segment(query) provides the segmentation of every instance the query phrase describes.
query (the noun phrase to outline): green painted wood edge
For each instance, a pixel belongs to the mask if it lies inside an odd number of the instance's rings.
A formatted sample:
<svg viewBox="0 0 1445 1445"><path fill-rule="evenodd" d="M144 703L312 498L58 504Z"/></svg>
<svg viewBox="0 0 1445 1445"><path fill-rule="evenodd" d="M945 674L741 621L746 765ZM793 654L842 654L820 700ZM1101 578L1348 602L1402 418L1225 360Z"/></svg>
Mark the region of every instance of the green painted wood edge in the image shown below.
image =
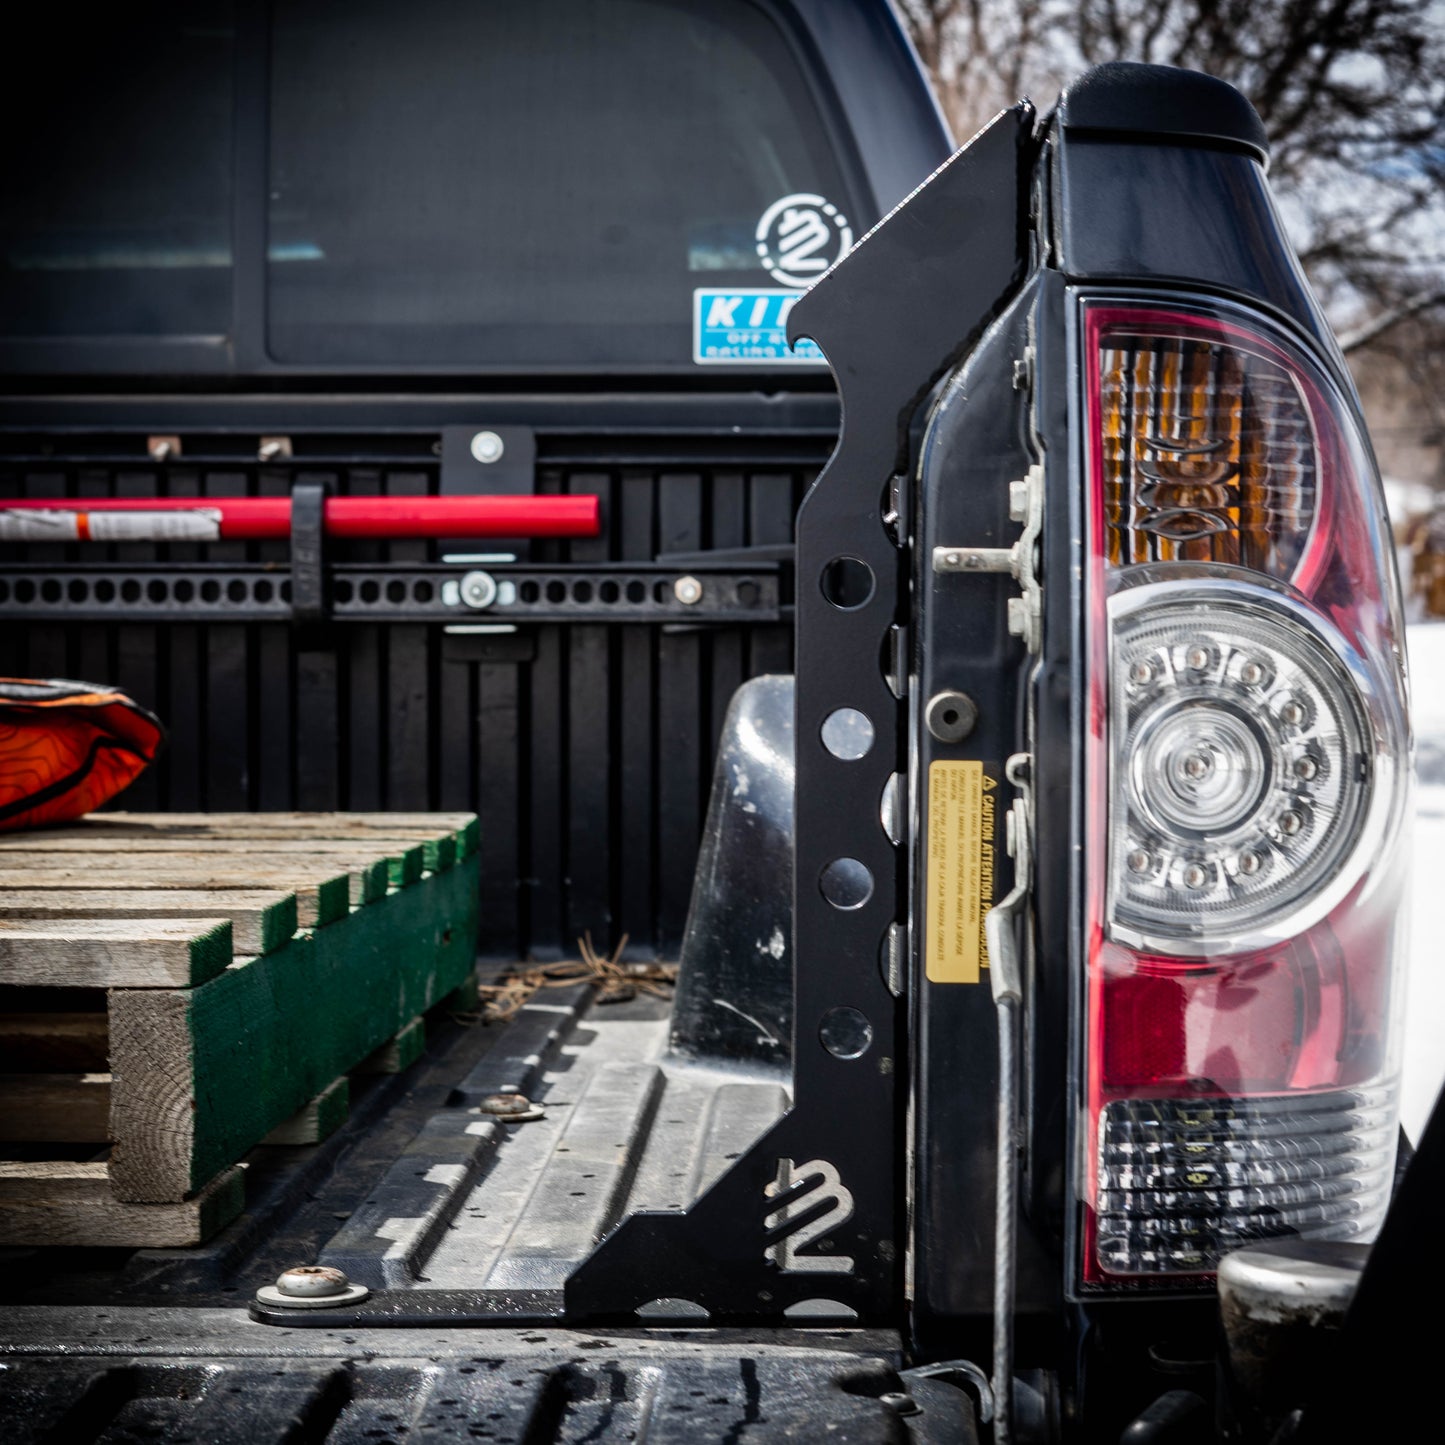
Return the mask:
<svg viewBox="0 0 1445 1445"><path fill-rule="evenodd" d="M264 908L261 919L261 950L262 954L272 952L288 943L299 927L297 898L294 894Z"/></svg>
<svg viewBox="0 0 1445 1445"><path fill-rule="evenodd" d="M264 1137L261 1143L289 1147L302 1144L315 1144L327 1138L347 1121L350 1104L350 1076L342 1075ZM284 1131L293 1131L299 1136L304 1133L304 1137L277 1138ZM304 1117L308 1111L314 1111L313 1117L308 1120Z"/></svg>
<svg viewBox="0 0 1445 1445"><path fill-rule="evenodd" d="M192 1050L190 1086L195 1103L189 1189L193 1190L240 1157L274 1127L401 1030L407 1022L459 986L474 967L479 901L479 858L420 880L325 928L297 935L286 947L230 971L185 995Z"/></svg>
<svg viewBox="0 0 1445 1445"><path fill-rule="evenodd" d="M425 1020L419 1016L410 1021L390 1040L358 1064L353 1072L361 1074L393 1074L404 1072L424 1053L426 1045Z"/></svg>
<svg viewBox="0 0 1445 1445"><path fill-rule="evenodd" d="M229 919L220 921L212 928L191 938L188 943L188 984L193 987L214 979L228 969L234 958L232 924Z"/></svg>
<svg viewBox="0 0 1445 1445"><path fill-rule="evenodd" d="M403 888L415 883L420 879L425 868L425 846L421 843L394 853L386 859L390 886L397 888Z"/></svg>
<svg viewBox="0 0 1445 1445"><path fill-rule="evenodd" d="M451 1012L466 1013L477 1010L481 1005L480 982L474 970L459 986L459 987L442 1002Z"/></svg>
<svg viewBox="0 0 1445 1445"><path fill-rule="evenodd" d="M455 835L458 841L458 851L460 860L475 855L479 849L480 839L480 819L474 814L469 820Z"/></svg>
<svg viewBox="0 0 1445 1445"><path fill-rule="evenodd" d="M390 888L390 874L389 859L379 858L374 862L352 870L361 880L361 889L360 904L370 904L385 898Z"/></svg>
<svg viewBox="0 0 1445 1445"><path fill-rule="evenodd" d="M453 866L459 855L459 840L456 834L445 834L437 838L428 840L423 844L426 870L432 872L443 871Z"/></svg>
<svg viewBox="0 0 1445 1445"><path fill-rule="evenodd" d="M346 918L350 911L350 880L345 872L316 885L317 910L316 927L326 926Z"/></svg>
<svg viewBox="0 0 1445 1445"><path fill-rule="evenodd" d="M232 1168L211 1193L200 1201L198 1224L198 1242L202 1243L240 1215L245 1207L245 1169Z"/></svg>

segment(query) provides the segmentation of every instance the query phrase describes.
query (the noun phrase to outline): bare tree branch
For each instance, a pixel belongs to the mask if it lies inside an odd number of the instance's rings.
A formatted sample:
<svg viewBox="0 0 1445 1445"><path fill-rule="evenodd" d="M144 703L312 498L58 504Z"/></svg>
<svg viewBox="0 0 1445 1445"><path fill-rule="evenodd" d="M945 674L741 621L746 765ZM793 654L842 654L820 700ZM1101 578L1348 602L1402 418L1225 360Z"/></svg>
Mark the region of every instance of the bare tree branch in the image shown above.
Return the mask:
<svg viewBox="0 0 1445 1445"><path fill-rule="evenodd" d="M1372 319L1353 331L1341 335L1338 339L1341 350L1346 354L1357 351L1374 343L1405 320L1445 303L1445 288L1419 295L1375 315Z"/></svg>

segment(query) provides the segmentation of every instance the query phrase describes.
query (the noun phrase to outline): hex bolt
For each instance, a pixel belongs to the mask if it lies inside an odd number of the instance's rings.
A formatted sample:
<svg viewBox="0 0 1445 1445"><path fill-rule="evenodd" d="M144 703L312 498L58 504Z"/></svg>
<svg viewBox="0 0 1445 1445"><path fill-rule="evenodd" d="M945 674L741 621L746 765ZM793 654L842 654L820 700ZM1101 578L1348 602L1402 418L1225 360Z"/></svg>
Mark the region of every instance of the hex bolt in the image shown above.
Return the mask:
<svg viewBox="0 0 1445 1445"><path fill-rule="evenodd" d="M370 1292L366 1286L352 1283L344 1272L334 1267L315 1265L295 1265L283 1271L273 1286L264 1286L256 1292L256 1302L266 1306L293 1309L337 1308L356 1304L366 1299Z"/></svg>
<svg viewBox="0 0 1445 1445"><path fill-rule="evenodd" d="M482 1099L479 1106L481 1112L502 1116L519 1114L531 1110L533 1106L530 1100L520 1094L493 1094Z"/></svg>
<svg viewBox="0 0 1445 1445"><path fill-rule="evenodd" d="M310 1265L299 1265L287 1269L278 1277L276 1287L281 1293L292 1297L307 1298L339 1295L345 1293L350 1282L345 1273L333 1267Z"/></svg>
<svg viewBox="0 0 1445 1445"><path fill-rule="evenodd" d="M686 575L676 579L673 585L674 595L677 601L689 606L698 604L703 598L703 585L697 577L690 575Z"/></svg>
<svg viewBox="0 0 1445 1445"><path fill-rule="evenodd" d="M901 1416L909 1416L921 1413L920 1407L914 1397L905 1392L894 1391L881 1394L878 1398L879 1403Z"/></svg>
<svg viewBox="0 0 1445 1445"><path fill-rule="evenodd" d="M479 1103L476 1112L497 1118L501 1122L512 1124L534 1121L545 1117L545 1110L525 1096L514 1094L494 1094L486 1096Z"/></svg>
<svg viewBox="0 0 1445 1445"><path fill-rule="evenodd" d="M979 712L977 705L967 694L952 689L938 692L929 702L925 712L925 722L931 734L941 742L950 744L960 742L972 732L977 723Z"/></svg>
<svg viewBox="0 0 1445 1445"><path fill-rule="evenodd" d="M501 459L505 451L505 444L497 432L490 430L482 430L473 436L470 443L470 453L476 461L485 465L493 464Z"/></svg>
<svg viewBox="0 0 1445 1445"><path fill-rule="evenodd" d="M466 606L478 610L489 608L498 598L498 585L495 579L490 573L483 570L474 570L466 573L462 578L459 585L459 597Z"/></svg>

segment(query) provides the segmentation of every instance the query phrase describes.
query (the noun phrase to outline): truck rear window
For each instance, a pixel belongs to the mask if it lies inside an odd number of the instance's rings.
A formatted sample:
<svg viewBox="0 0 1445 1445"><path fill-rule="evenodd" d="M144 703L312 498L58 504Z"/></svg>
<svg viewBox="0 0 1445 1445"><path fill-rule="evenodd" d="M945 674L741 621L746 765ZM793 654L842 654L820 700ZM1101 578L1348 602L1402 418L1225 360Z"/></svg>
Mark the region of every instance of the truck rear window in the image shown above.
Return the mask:
<svg viewBox="0 0 1445 1445"><path fill-rule="evenodd" d="M266 32L249 0L165 0L99 12L59 5L43 21L39 54L64 55L0 97L6 187L0 201L0 335L21 340L264 336L266 357L284 367L535 367L688 365L693 354L693 290L779 288L758 255L757 230L762 215L787 197L823 198L858 236L870 219L840 165L813 74L771 4L706 0L275 0Z"/></svg>
<svg viewBox="0 0 1445 1445"><path fill-rule="evenodd" d="M232 328L234 37L231 0L196 0L186 5L137 4L104 8L60 2L25 13L23 30L7 48L7 80L0 97L0 324L5 335L30 337L223 336Z"/></svg>

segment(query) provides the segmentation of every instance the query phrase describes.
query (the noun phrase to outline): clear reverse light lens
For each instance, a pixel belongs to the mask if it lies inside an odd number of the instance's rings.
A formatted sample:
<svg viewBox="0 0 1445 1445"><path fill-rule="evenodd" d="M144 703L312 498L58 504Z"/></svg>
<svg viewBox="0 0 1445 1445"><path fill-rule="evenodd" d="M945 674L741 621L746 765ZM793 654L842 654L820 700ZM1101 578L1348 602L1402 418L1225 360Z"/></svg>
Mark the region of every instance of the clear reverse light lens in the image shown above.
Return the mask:
<svg viewBox="0 0 1445 1445"><path fill-rule="evenodd" d="M1394 1089L1384 1086L1311 1095L1223 1099L1119 1100L1102 1111L1096 1248L1103 1267L1117 1274L1190 1273L1212 1270L1223 1253L1254 1240L1290 1235L1339 1239L1368 1236L1383 1217L1394 1143Z"/></svg>

